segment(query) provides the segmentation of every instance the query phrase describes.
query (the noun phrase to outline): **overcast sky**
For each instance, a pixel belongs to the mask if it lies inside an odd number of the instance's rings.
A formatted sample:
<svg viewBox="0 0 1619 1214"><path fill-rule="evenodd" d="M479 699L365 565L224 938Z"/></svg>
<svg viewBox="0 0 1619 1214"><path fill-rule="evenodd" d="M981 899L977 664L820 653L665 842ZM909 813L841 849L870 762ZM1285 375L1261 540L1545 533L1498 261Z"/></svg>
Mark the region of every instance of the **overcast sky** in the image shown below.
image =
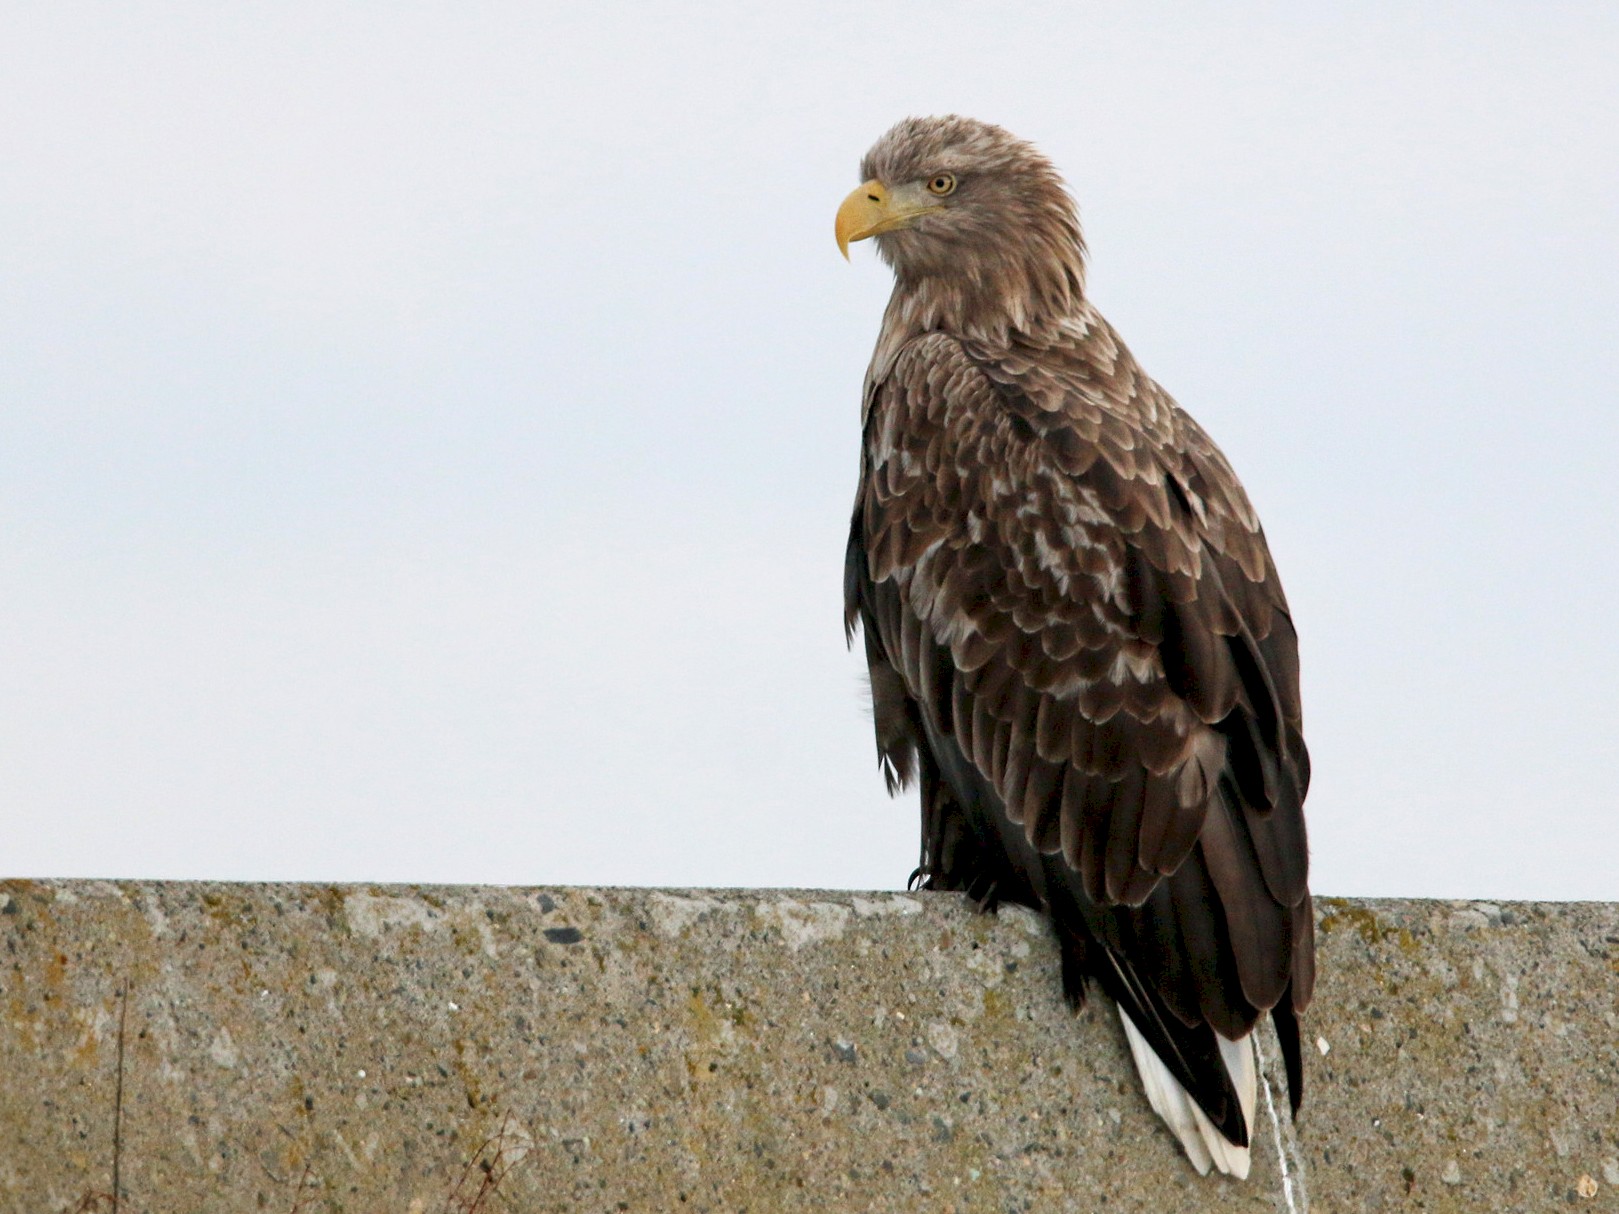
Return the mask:
<svg viewBox="0 0 1619 1214"><path fill-rule="evenodd" d="M926 5L44 5L6 9L0 65L0 873L45 876L895 887L916 862L915 794L890 802L876 770L859 660L840 632L842 551L857 465L858 388L890 284L868 245L838 258L831 220L867 145L902 115L957 111L1001 123L1047 150L1077 194L1092 254L1091 294L1145 365L1223 444L1263 516L1302 637L1314 889L1327 894L1619 899L1619 589L1614 550L1619 523L1619 17L1612 5Z"/></svg>

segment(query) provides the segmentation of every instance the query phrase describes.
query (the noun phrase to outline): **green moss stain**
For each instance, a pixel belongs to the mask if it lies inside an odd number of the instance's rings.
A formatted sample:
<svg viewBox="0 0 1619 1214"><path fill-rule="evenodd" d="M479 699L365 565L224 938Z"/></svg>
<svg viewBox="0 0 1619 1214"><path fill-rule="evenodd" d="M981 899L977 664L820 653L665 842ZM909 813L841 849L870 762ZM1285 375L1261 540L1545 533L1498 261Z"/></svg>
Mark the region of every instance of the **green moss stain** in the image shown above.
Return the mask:
<svg viewBox="0 0 1619 1214"><path fill-rule="evenodd" d="M1002 1018L1010 1014L1012 1010L1009 1000L999 991L993 988L985 988L982 992L982 1002L985 1019L997 1019Z"/></svg>
<svg viewBox="0 0 1619 1214"><path fill-rule="evenodd" d="M1364 907L1354 905L1344 899L1336 898L1320 899L1322 905L1330 908L1317 925L1325 936L1343 928L1355 929L1369 946L1376 946L1383 938L1385 930L1379 922L1374 912ZM1391 933L1394 929L1385 929Z"/></svg>

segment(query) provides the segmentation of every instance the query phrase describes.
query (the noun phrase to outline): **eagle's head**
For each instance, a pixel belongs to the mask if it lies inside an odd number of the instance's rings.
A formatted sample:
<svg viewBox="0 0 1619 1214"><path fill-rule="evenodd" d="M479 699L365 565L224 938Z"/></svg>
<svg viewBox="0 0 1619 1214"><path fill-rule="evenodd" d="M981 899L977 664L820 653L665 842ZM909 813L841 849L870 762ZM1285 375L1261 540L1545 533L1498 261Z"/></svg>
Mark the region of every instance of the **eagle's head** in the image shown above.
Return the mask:
<svg viewBox="0 0 1619 1214"><path fill-rule="evenodd" d="M924 298L940 321L981 327L1025 329L1038 322L1059 320L1079 303L1082 291L1084 250L1074 203L1053 165L1031 145L997 126L954 115L903 120L881 137L863 159L859 173L866 180L843 201L836 218L836 240L847 258L849 243L874 236L880 255L894 268L899 291Z"/></svg>

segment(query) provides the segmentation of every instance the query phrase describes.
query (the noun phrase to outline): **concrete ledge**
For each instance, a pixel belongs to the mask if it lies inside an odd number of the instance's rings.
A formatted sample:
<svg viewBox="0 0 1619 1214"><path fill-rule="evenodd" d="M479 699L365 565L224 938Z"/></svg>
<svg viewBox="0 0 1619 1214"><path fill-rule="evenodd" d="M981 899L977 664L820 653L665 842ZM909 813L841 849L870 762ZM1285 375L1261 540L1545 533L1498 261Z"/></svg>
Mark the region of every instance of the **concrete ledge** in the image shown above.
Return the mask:
<svg viewBox="0 0 1619 1214"><path fill-rule="evenodd" d="M1306 1109L1295 1137L1277 1085L1275 1128L1262 1108L1254 1176L1247 1184L1195 1176L1140 1095L1112 1009L1099 999L1075 1021L1060 1004L1054 943L1034 915L976 916L954 895L56 882L0 883L0 1212L111 1211L115 1169L126 1214L237 1210L467 1214L471 1211L1039 1211L1480 1210L1619 1209L1619 908L1607 905L1320 901L1321 985L1305 1029L1313 1048Z"/></svg>

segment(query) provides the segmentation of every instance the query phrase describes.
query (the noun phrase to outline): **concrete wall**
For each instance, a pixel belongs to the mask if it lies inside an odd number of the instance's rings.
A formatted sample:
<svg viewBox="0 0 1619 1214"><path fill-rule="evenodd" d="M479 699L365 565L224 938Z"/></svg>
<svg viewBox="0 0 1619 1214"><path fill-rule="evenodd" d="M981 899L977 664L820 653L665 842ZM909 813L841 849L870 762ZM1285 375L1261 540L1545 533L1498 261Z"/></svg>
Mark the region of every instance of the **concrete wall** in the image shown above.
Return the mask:
<svg viewBox="0 0 1619 1214"><path fill-rule="evenodd" d="M471 1211L1086 1211L1619 1210L1619 908L1610 905L1320 901L1321 985L1308 1022L1310 1089L1297 1135L1288 1121L1272 1045L1252 1180L1199 1179L1140 1095L1112 1009L1099 999L1075 1020L1059 1000L1055 946L1038 919L1016 909L988 919L948 895L58 882L0 884L0 1212L110 1211L116 1172L122 1212L254 1211L467 1214Z"/></svg>

